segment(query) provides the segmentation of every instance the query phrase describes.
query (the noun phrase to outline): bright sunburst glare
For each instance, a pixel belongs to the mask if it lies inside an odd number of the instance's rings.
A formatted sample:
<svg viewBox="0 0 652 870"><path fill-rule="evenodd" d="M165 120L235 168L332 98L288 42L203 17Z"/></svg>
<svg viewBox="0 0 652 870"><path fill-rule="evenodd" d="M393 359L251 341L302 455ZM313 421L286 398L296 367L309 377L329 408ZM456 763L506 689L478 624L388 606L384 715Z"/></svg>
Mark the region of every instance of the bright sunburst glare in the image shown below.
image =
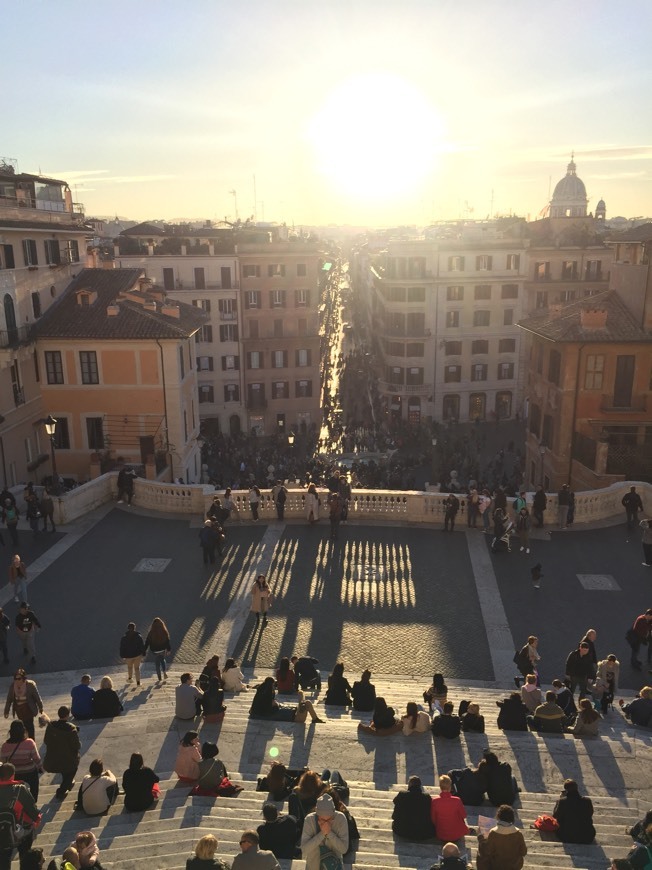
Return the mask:
<svg viewBox="0 0 652 870"><path fill-rule="evenodd" d="M411 193L436 166L443 144L443 124L439 113L424 93L405 79L386 73L374 73L349 79L332 91L311 121L308 132L314 148L319 171L348 195L367 199L382 200Z"/></svg>

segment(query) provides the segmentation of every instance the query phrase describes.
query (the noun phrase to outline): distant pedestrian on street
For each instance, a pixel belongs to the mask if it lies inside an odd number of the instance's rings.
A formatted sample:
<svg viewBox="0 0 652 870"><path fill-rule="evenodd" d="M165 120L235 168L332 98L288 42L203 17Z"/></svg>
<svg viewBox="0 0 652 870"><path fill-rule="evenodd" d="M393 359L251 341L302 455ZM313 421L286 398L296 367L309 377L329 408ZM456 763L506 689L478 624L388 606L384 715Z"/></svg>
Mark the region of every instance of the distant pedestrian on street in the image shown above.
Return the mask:
<svg viewBox="0 0 652 870"><path fill-rule="evenodd" d="M13 556L12 561L9 566L9 581L14 591L14 602L18 603L19 601L23 600L27 601L27 569L19 554Z"/></svg>
<svg viewBox="0 0 652 870"><path fill-rule="evenodd" d="M21 640L23 647L23 651L25 655L30 655L30 664L35 664L36 660L35 639L36 632L41 629L41 625L37 617L26 602L22 601L20 605L19 612L15 619L16 630Z"/></svg>
<svg viewBox="0 0 652 870"><path fill-rule="evenodd" d="M251 612L256 613L256 626L260 621L261 613L263 617L263 626L267 624L267 613L273 602L273 595L268 585L265 575L259 574L255 581L251 591Z"/></svg>
<svg viewBox="0 0 652 870"><path fill-rule="evenodd" d="M41 517L39 499L33 491L30 491L30 493L26 498L26 517L32 530L34 538L37 537L39 530L39 521Z"/></svg>
<svg viewBox="0 0 652 870"><path fill-rule="evenodd" d="M540 483L539 485L537 485L532 505L532 512L537 524L537 528L542 528L544 525L544 513L547 508L547 497L543 487Z"/></svg>
<svg viewBox="0 0 652 870"><path fill-rule="evenodd" d="M638 513L643 511L643 505L640 496L636 491L636 487L631 485L630 490L622 499L621 503L625 508L626 514L626 518L628 530L633 529L638 519Z"/></svg>
<svg viewBox="0 0 652 870"><path fill-rule="evenodd" d="M234 512L239 520L241 519L239 510L232 496L232 491L230 487L227 487L222 502L222 517L221 524L224 525Z"/></svg>
<svg viewBox="0 0 652 870"><path fill-rule="evenodd" d="M526 506L523 506L518 513L516 523L516 528L520 542L520 552L530 553L529 543L530 519L530 515Z"/></svg>
<svg viewBox="0 0 652 870"><path fill-rule="evenodd" d="M319 521L319 510L320 502L316 486L314 483L310 483L307 492L305 499L305 505L306 517L311 525Z"/></svg>
<svg viewBox="0 0 652 870"><path fill-rule="evenodd" d="M569 688L573 695L578 686L580 699L584 698L588 693L588 681L592 678L594 671L594 663L590 655L590 650L589 643L585 641L579 644L578 648L572 651L567 658L565 669L566 678L570 683Z"/></svg>
<svg viewBox="0 0 652 870"><path fill-rule="evenodd" d="M637 670L641 670L642 664L638 656L641 646L646 645L648 650L647 655L648 666L650 665L652 654L652 609L648 609L642 614L637 617L632 627L627 633L627 639L631 648L631 655L630 662L632 667Z"/></svg>
<svg viewBox="0 0 652 870"><path fill-rule="evenodd" d="M646 567L652 567L652 521L647 519L640 521L640 526L642 530L642 543L644 558L642 565Z"/></svg>
<svg viewBox="0 0 652 870"><path fill-rule="evenodd" d="M282 481L278 479L271 491L272 498L274 502L277 514L277 518L280 520L284 520L284 512L287 499L287 490Z"/></svg>
<svg viewBox="0 0 652 870"><path fill-rule="evenodd" d="M19 668L15 673L14 678L10 684L8 689L4 712L4 719L9 718L9 713L13 713L14 718L20 719L23 723L29 737L34 739L34 720L36 716L43 713L43 704L35 681L27 679L25 669Z"/></svg>
<svg viewBox="0 0 652 870"><path fill-rule="evenodd" d="M136 476L135 472L131 469L127 469L124 465L119 470L117 483L118 487L118 503L123 503L126 499L128 506L131 506L134 492L134 480Z"/></svg>
<svg viewBox="0 0 652 870"><path fill-rule="evenodd" d="M334 541L338 540L339 527L342 515L342 500L339 492L330 492L328 505L329 509L330 531L330 540Z"/></svg>
<svg viewBox="0 0 652 870"><path fill-rule="evenodd" d="M49 520L51 527L51 533L57 532L56 531L54 520L54 502L51 495L49 487L46 486L41 496L39 505L43 521L43 531L46 532L47 530Z"/></svg>
<svg viewBox="0 0 652 870"><path fill-rule="evenodd" d="M589 646L589 656L593 662L594 670L592 677L594 679L597 672L598 661L598 657L595 644L597 637L597 631L594 629L589 629L581 640L581 643L587 643Z"/></svg>
<svg viewBox="0 0 652 870"><path fill-rule="evenodd" d="M8 650L8 634L11 626L11 622L0 606L0 651L3 655L3 660L5 664L9 663Z"/></svg>
<svg viewBox="0 0 652 870"><path fill-rule="evenodd" d="M568 484L564 484L558 494L558 523L559 529L565 529L568 525L568 515L571 502L571 494Z"/></svg>
<svg viewBox="0 0 652 870"><path fill-rule="evenodd" d="M14 499L13 503L8 497L4 502L2 513L2 521L5 524L14 547L18 547L18 534L17 529L19 513Z"/></svg>
<svg viewBox="0 0 652 870"><path fill-rule="evenodd" d="M534 588L540 588L540 583L543 576L541 563L538 563L531 568L531 576Z"/></svg>
<svg viewBox="0 0 652 870"><path fill-rule="evenodd" d="M339 492L342 505L341 522L346 523L348 519L349 502L350 502L352 495L351 485L345 471L340 474L339 481Z"/></svg>
<svg viewBox="0 0 652 870"><path fill-rule="evenodd" d="M261 498L261 492L258 486L254 482L249 490L248 499L253 521L258 523L259 517L259 506Z"/></svg>
<svg viewBox="0 0 652 870"><path fill-rule="evenodd" d="M444 501L444 527L443 531L454 531L455 521L460 505L458 498L453 493L449 493L447 497Z"/></svg>
<svg viewBox="0 0 652 870"><path fill-rule="evenodd" d="M513 500L514 520L516 521L522 509L525 508L527 509L526 492L522 490L517 497Z"/></svg>
<svg viewBox="0 0 652 870"><path fill-rule="evenodd" d="M127 663L128 671L128 683L132 681L135 672L137 686L140 686L141 682L140 666L145 652L145 646L141 634L136 631L136 623L130 622L127 627L127 631L120 640L120 657Z"/></svg>
<svg viewBox="0 0 652 870"><path fill-rule="evenodd" d="M148 633L145 640L145 655L149 648L154 657L157 676L159 684L163 679L167 679L167 673L166 658L171 652L170 634L165 622L159 617L155 617L152 622Z"/></svg>
<svg viewBox="0 0 652 870"><path fill-rule="evenodd" d="M213 520L207 518L199 532L200 547L203 553L203 565L215 564L215 552L218 551L221 557L223 554L222 546L223 534L220 524Z"/></svg>

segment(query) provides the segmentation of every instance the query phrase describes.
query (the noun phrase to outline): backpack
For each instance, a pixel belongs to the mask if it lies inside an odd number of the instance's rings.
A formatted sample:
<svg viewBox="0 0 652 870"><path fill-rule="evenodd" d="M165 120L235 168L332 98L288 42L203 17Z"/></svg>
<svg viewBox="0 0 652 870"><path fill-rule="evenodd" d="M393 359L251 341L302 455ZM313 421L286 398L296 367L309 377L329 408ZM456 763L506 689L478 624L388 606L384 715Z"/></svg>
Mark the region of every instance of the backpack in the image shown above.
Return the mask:
<svg viewBox="0 0 652 870"><path fill-rule="evenodd" d="M0 808L0 852L11 850L17 846L24 833L24 829L17 822L13 809L15 798L13 796L10 805Z"/></svg>
<svg viewBox="0 0 652 870"><path fill-rule="evenodd" d="M534 827L541 832L548 833L556 833L559 828L559 824L555 818L546 814L544 814L537 817L534 823Z"/></svg>

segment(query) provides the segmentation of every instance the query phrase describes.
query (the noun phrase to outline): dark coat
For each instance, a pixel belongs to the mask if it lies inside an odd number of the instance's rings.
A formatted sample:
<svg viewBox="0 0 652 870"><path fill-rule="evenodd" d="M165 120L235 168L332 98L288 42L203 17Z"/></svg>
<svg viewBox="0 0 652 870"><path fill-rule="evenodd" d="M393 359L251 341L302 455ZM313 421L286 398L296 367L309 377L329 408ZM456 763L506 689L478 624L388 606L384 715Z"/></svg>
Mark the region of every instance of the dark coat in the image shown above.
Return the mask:
<svg viewBox="0 0 652 870"><path fill-rule="evenodd" d="M434 737L443 737L449 739L454 739L460 737L461 725L460 718L455 715L447 715L443 714L434 717L432 721L431 730Z"/></svg>
<svg viewBox="0 0 652 870"><path fill-rule="evenodd" d="M528 711L520 698L511 699L511 697L495 703L500 707L500 712L496 723L501 730L528 731L527 718Z"/></svg>
<svg viewBox="0 0 652 870"><path fill-rule="evenodd" d="M468 767L460 770L453 770L448 773L453 782L454 794L461 799L465 806L477 806L481 805L484 799L486 782L485 778L476 770Z"/></svg>
<svg viewBox="0 0 652 870"><path fill-rule="evenodd" d="M351 706L351 701L350 694L351 688L346 678L332 675L328 677L328 689L324 701L325 704L337 706Z"/></svg>
<svg viewBox="0 0 652 870"><path fill-rule="evenodd" d="M594 669L594 663L592 659L590 650L582 657L577 649L571 652L567 658L565 672L567 676L577 679L589 678L593 675Z"/></svg>
<svg viewBox="0 0 652 870"><path fill-rule="evenodd" d="M63 720L56 720L47 725L44 735L44 742L46 750L43 766L46 771L52 773L68 772L78 766L80 755L80 741L78 729L74 724Z"/></svg>
<svg viewBox="0 0 652 870"><path fill-rule="evenodd" d="M483 759L478 766L479 775L490 802L495 806L503 804L512 805L516 797L511 767L508 762L501 762L497 764L488 764Z"/></svg>
<svg viewBox="0 0 652 870"><path fill-rule="evenodd" d="M267 822L257 828L260 840L258 847L273 852L277 859L292 859L296 857L298 833L297 821L294 816L280 814L275 822Z"/></svg>
<svg viewBox="0 0 652 870"><path fill-rule="evenodd" d="M395 834L410 840L423 840L435 837L435 831L431 818L431 797L420 790L408 790L399 792L393 799L394 807L392 818L392 829Z"/></svg>
<svg viewBox="0 0 652 870"><path fill-rule="evenodd" d="M592 822L593 812L593 806L591 800L578 794L563 794L554 807L553 815L559 824L557 835L563 843L587 844L593 843L595 836L595 829Z"/></svg>
<svg viewBox="0 0 652 870"><path fill-rule="evenodd" d="M93 714L93 718L111 718L119 715L123 711L123 707L117 694L113 689L98 689L94 695L92 704Z"/></svg>
<svg viewBox="0 0 652 870"><path fill-rule="evenodd" d="M369 712L373 711L376 698L376 691L374 685L369 682L355 681L351 690L353 702L353 707L356 711L365 712Z"/></svg>
<svg viewBox="0 0 652 870"><path fill-rule="evenodd" d="M124 659L134 658L145 654L145 645L142 636L136 630L127 631L121 639L120 646L120 657Z"/></svg>

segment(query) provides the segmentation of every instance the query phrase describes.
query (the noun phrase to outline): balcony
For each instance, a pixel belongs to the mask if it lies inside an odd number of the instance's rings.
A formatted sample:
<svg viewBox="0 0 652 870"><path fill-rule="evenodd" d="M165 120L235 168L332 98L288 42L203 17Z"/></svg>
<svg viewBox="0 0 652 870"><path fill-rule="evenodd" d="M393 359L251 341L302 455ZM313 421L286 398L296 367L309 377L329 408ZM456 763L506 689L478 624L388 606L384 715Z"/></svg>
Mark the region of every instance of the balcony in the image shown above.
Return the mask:
<svg viewBox="0 0 652 870"><path fill-rule="evenodd" d="M237 322L237 312L227 312L219 311L219 318L221 322Z"/></svg>
<svg viewBox="0 0 652 870"><path fill-rule="evenodd" d="M601 399L600 410L609 413L640 413L646 411L647 403L647 394L636 394L632 395L627 405L616 404L617 397L611 395L603 394Z"/></svg>
<svg viewBox="0 0 652 870"><path fill-rule="evenodd" d="M27 325L8 330L4 330L0 331L0 349L16 348L29 343L32 339L33 335L33 325Z"/></svg>
<svg viewBox="0 0 652 870"><path fill-rule="evenodd" d="M380 392L385 393L389 393L403 395L427 396L432 394L432 384L396 384L379 380L378 385Z"/></svg>
<svg viewBox="0 0 652 870"><path fill-rule="evenodd" d="M45 223L60 224L77 223L84 219L84 206L80 203L72 203L72 210L66 210L64 202L50 202L38 200L38 203L33 199L19 201L15 198L9 197L0 197L0 212L5 219L28 221L36 221Z"/></svg>
<svg viewBox="0 0 652 870"><path fill-rule="evenodd" d="M15 408L26 403L24 388L19 387L14 384L13 387L13 393Z"/></svg>

